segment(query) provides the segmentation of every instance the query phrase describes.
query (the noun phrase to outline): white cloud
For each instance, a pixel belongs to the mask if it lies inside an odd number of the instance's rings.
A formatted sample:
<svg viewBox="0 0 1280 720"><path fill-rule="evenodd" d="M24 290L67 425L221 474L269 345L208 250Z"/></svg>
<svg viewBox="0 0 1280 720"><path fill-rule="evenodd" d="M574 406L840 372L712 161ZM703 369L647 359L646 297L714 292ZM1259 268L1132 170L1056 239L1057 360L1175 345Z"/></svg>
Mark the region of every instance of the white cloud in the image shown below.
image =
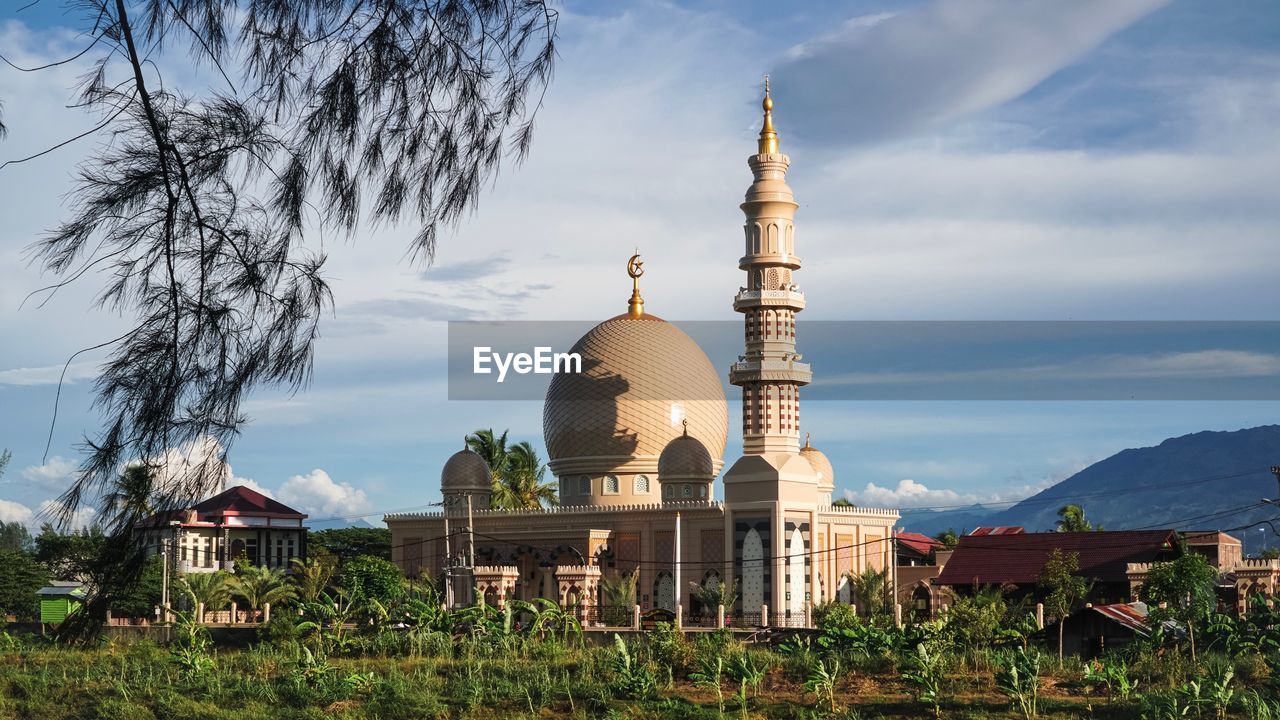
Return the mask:
<svg viewBox="0 0 1280 720"><path fill-rule="evenodd" d="M1066 3L1026 2L1022 0L937 0L925 6L872 22L848 23L844 32L797 48L790 59L774 72L782 105L800 112L795 129L803 136L841 144L865 144L912 134L1011 100L1089 51L1112 34L1168 2L1164 0L1078 0Z"/></svg>
<svg viewBox="0 0 1280 720"><path fill-rule="evenodd" d="M54 456L42 465L25 467L21 472L22 477L30 483L44 489L55 490L60 492L67 489L74 479L77 473L77 465L73 462L59 456Z"/></svg>
<svg viewBox="0 0 1280 720"><path fill-rule="evenodd" d="M1009 488L993 492L981 493L968 492L962 493L947 489L933 489L912 479L902 479L893 487L884 487L869 481L862 490L844 490L844 497L856 505L871 507L912 508L931 508L942 509L957 508L977 504L1010 504L1030 496L1062 480L1058 478L1046 480L1040 483Z"/></svg>
<svg viewBox="0 0 1280 720"><path fill-rule="evenodd" d="M0 499L0 521L8 523L16 522L31 526L34 520L35 515L32 510L23 504L7 500Z"/></svg>
<svg viewBox="0 0 1280 720"><path fill-rule="evenodd" d="M69 530L79 530L93 525L97 518L98 512L95 508L83 506L70 515ZM47 521L54 522L59 520L64 505L56 500L45 500L40 503L37 519L41 521Z"/></svg>
<svg viewBox="0 0 1280 720"><path fill-rule="evenodd" d="M0 385L32 386L37 385L54 385L60 382L64 384L72 384L81 380L97 378L98 373L97 364L81 362L68 365L61 364L38 367L25 367L0 370Z"/></svg>
<svg viewBox="0 0 1280 720"><path fill-rule="evenodd" d="M315 469L305 475L296 475L286 480L274 494L274 498L315 518L342 517L352 516L371 511L372 507L365 492L347 483L337 483L323 469Z"/></svg>

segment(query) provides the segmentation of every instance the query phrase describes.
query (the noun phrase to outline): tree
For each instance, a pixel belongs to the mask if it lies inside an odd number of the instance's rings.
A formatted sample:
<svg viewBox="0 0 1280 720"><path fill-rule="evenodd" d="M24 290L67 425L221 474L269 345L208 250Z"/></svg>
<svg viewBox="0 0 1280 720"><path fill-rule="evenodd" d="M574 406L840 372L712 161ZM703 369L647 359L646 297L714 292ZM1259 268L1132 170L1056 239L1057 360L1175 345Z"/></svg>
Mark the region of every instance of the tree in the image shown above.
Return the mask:
<svg viewBox="0 0 1280 720"><path fill-rule="evenodd" d="M1074 552L1065 552L1060 549L1054 549L1041 571L1039 581L1040 587L1046 592L1044 607L1058 620L1058 650L1060 666L1063 662L1064 630L1066 619L1088 592L1088 584L1084 578L1078 576L1079 568L1079 554Z"/></svg>
<svg viewBox="0 0 1280 720"><path fill-rule="evenodd" d="M508 430L499 435L491 429L480 429L466 437L467 447L481 456L488 465L493 482L490 507L500 509L528 509L557 505L559 500L554 482L544 482L546 467L531 444L525 441L512 445L508 445Z"/></svg>
<svg viewBox="0 0 1280 720"><path fill-rule="evenodd" d="M345 562L361 555L369 555L391 560L391 534L388 528L337 528L308 533L308 548L326 551L336 557L339 562Z"/></svg>
<svg viewBox="0 0 1280 720"><path fill-rule="evenodd" d="M853 507L853 503L846 498L837 498L832 502L832 506L837 507Z"/></svg>
<svg viewBox="0 0 1280 720"><path fill-rule="evenodd" d="M528 509L558 505L559 499L555 484L551 482L544 482L546 467L531 444L526 441L518 443L509 450L506 474L495 489L493 506L505 509Z"/></svg>
<svg viewBox="0 0 1280 720"><path fill-rule="evenodd" d="M140 562L140 574L136 581L120 586L110 597L110 609L115 613L133 617L146 617L151 615L154 608L161 603L164 571L162 556L154 555ZM109 568L117 564L113 558L102 566ZM101 586L101 582L96 578L91 582L95 588ZM91 622L93 618L85 618ZM112 543L105 546L113 547Z"/></svg>
<svg viewBox="0 0 1280 720"><path fill-rule="evenodd" d="M553 68L556 14L540 0L332 0L128 2L124 0L68 0L67 18L84 17L75 34L86 46L68 60L86 69L73 105L94 116L93 145L69 194L69 216L32 248L33 257L54 280L49 293L87 276L105 278L98 302L135 320L125 333L90 344L109 353L96 387L104 428L89 443L81 473L62 497L61 518L67 524L83 501L101 496L128 458L156 465L172 450L212 439L227 450L246 422L240 406L247 394L264 385L298 390L308 383L320 315L331 303L320 244L337 233L353 234L362 223L413 223L418 228L409 248L415 258L431 259L440 232L456 225L507 161L520 161L530 148L534 116ZM174 509L214 488L226 474L221 453L213 453L163 483L157 509ZM186 74L194 62L217 72L217 88L179 87L175 68Z"/></svg>
<svg viewBox="0 0 1280 720"><path fill-rule="evenodd" d="M0 521L0 550L15 552L29 553L34 550L35 544L28 529L23 523L16 521L8 522Z"/></svg>
<svg viewBox="0 0 1280 720"><path fill-rule="evenodd" d="M230 580L232 595L243 600L249 609L258 610L268 603L274 606L294 598L294 590L280 570L263 566L243 565L237 564L236 574Z"/></svg>
<svg viewBox="0 0 1280 720"><path fill-rule="evenodd" d="M853 577L853 587L857 604L864 613L870 616L878 615L884 611L886 604L886 589L887 571L868 568Z"/></svg>
<svg viewBox="0 0 1280 720"><path fill-rule="evenodd" d="M357 557L344 564L341 569L339 584L354 598L362 600L375 600L385 607L405 596L405 584L403 574L395 564L385 559L366 555Z"/></svg>
<svg viewBox="0 0 1280 720"><path fill-rule="evenodd" d="M1173 619L1183 623L1187 630L1193 664L1196 660L1195 625L1216 608L1216 596L1215 589L1219 573L1204 556L1184 549L1183 554L1174 560L1152 565L1140 590L1140 597L1153 608L1150 612L1150 621L1157 623L1167 619ZM1160 603L1167 603L1165 610L1157 607Z"/></svg>
<svg viewBox="0 0 1280 720"><path fill-rule="evenodd" d="M40 534L35 538L36 550L36 559L47 567L55 579L85 581L95 575L99 559L108 543L100 528L95 526L68 533L59 533L49 522L42 525Z"/></svg>
<svg viewBox="0 0 1280 720"><path fill-rule="evenodd" d="M317 547L306 560L294 557L291 561L291 569L290 580L295 588L297 597L302 603L316 602L329 586L337 565L337 558L332 554Z"/></svg>
<svg viewBox="0 0 1280 720"><path fill-rule="evenodd" d="M205 611L210 612L224 609L229 605L233 590L230 582L228 573L220 570L215 572L203 573L187 573L180 576L178 584L181 591L191 600L193 607L202 604Z"/></svg>
<svg viewBox="0 0 1280 720"><path fill-rule="evenodd" d="M950 528L941 532L934 536L936 540L942 544L944 548L949 550L953 549L958 545L959 539L958 535L954 529Z"/></svg>
<svg viewBox="0 0 1280 720"><path fill-rule="evenodd" d="M1090 532L1103 530L1102 526L1095 526L1086 520L1083 508L1079 505L1069 504L1060 508L1057 513L1060 519L1056 523L1056 532Z"/></svg>
<svg viewBox="0 0 1280 720"><path fill-rule="evenodd" d="M0 617L6 614L12 614L21 620L29 620L39 617L39 602L36 593L39 589L47 584L50 579L48 569L28 553L6 549L0 551Z"/></svg>

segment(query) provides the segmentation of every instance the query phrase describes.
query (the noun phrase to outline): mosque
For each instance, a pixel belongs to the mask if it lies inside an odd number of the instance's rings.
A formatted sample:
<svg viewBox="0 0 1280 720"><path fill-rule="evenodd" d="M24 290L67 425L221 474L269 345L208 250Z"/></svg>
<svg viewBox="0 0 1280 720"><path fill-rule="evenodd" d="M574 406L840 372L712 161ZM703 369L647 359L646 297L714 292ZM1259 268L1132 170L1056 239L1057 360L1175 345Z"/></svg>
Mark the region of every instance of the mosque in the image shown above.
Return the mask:
<svg viewBox="0 0 1280 720"><path fill-rule="evenodd" d="M811 607L826 601L852 602L851 578L865 569L893 569L892 533L898 510L833 505L834 471L824 453L800 439L800 388L811 382L812 372L796 349L795 316L806 304L793 276L802 264L796 254L793 219L797 205L785 178L790 159L780 151L767 84L757 152L747 158L753 177L741 207L745 215L744 252L738 263L748 283L733 298L733 309L744 315L744 351L728 370L730 383L741 388L743 453L723 474L722 502L714 499L713 486L723 467L729 420L721 378L699 346L677 327L646 311L637 280L643 271L636 256L627 266L634 283L627 311L593 327L571 349L583 358L582 372L555 374L546 392L543 421L549 468L559 481L560 507L514 511L489 509L492 477L481 456L465 448L449 458L442 469L443 513L391 513L383 518L392 532L393 559L410 577L425 572L450 575L453 602L470 602L477 591L491 603L543 597L587 609L603 604L601 578L636 574L635 602L644 610L664 608L688 618L704 610L695 606L693 587L737 583L737 599L727 610L732 617L758 617L775 625L807 623Z"/></svg>

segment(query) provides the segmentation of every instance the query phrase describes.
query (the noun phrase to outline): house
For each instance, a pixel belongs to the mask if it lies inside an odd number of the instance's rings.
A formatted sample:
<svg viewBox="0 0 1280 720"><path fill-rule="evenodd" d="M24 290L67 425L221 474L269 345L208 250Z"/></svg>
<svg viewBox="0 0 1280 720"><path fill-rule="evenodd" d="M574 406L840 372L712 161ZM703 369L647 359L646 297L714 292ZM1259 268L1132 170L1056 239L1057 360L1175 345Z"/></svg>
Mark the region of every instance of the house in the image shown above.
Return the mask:
<svg viewBox="0 0 1280 720"><path fill-rule="evenodd" d="M947 587L960 596L971 594L977 589L993 586L1002 588L1015 597L1037 597L1041 571L1053 552L1059 550L1078 555L1079 574L1091 583L1089 600L1096 604L1123 602L1133 599L1140 582L1135 585L1130 571L1132 566L1148 567L1152 563L1173 559L1181 552L1176 533L1170 530L1062 533L1030 533L967 535L962 537L934 584Z"/></svg>
<svg viewBox="0 0 1280 720"><path fill-rule="evenodd" d="M1066 618L1063 630L1063 645L1065 653L1090 657L1100 657L1106 650L1119 648L1133 643L1136 639L1149 636L1148 607L1144 602L1133 602L1099 605L1089 605L1080 609ZM1056 625L1051 625L1046 631L1046 637L1057 639Z"/></svg>
<svg viewBox="0 0 1280 720"><path fill-rule="evenodd" d="M212 572L219 569L232 570L235 561L288 570L292 558L306 558L307 527L303 524L307 515L245 486L234 486L190 508L153 516L144 537L148 557L168 550L172 565L179 572Z"/></svg>
<svg viewBox="0 0 1280 720"><path fill-rule="evenodd" d="M945 547L940 541L918 532L900 531L895 536L896 540L895 544L898 567L927 566L934 564L934 552Z"/></svg>
<svg viewBox="0 0 1280 720"><path fill-rule="evenodd" d="M62 622L79 608L87 595L85 588L81 583L68 581L52 581L50 585L40 588L37 592L40 602L40 622L57 625Z"/></svg>

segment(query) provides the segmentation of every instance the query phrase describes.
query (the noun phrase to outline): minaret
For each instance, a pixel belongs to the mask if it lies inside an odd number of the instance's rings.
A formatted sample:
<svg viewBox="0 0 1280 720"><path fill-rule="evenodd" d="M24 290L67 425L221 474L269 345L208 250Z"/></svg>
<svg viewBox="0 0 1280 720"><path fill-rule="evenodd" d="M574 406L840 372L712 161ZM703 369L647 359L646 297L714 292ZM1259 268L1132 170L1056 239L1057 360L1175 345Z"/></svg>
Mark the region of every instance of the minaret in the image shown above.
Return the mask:
<svg viewBox="0 0 1280 720"><path fill-rule="evenodd" d="M747 159L754 177L741 206L745 216L745 252L738 265L747 275L747 285L735 296L734 309L744 314L745 352L730 369L730 382L742 388L744 455L799 452L799 388L811 381L811 370L795 349L795 314L804 308L804 298L792 280L792 273L801 267L794 248L794 213L798 206L784 178L790 159L780 152L771 112L773 105L766 76L763 125L758 142L758 152Z"/></svg>

